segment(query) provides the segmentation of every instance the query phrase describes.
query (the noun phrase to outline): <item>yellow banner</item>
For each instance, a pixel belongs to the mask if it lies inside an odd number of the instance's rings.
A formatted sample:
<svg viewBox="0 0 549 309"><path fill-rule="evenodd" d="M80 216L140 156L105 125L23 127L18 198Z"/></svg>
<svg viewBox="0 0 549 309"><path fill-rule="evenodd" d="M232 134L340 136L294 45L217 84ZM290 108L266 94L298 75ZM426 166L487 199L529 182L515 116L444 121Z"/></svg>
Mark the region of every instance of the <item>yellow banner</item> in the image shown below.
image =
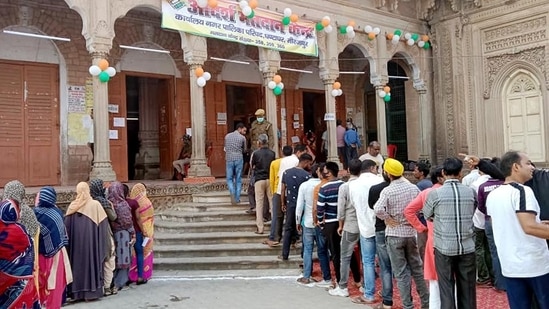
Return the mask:
<svg viewBox="0 0 549 309"><path fill-rule="evenodd" d="M312 56L318 56L315 22L299 20L286 26L282 24L282 15L257 8L253 18L248 18L242 14L238 2L223 0L218 0L217 8L200 8L195 0L164 0L162 4L162 27L202 36L208 37L276 50Z"/></svg>

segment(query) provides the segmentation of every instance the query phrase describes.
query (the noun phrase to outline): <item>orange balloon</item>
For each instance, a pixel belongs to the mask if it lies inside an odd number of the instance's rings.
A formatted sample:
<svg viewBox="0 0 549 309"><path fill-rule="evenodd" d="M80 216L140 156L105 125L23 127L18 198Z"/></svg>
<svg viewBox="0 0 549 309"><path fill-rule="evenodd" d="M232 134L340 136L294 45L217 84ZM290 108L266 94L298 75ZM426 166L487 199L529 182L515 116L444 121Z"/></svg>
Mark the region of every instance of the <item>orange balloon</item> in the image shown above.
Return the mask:
<svg viewBox="0 0 549 309"><path fill-rule="evenodd" d="M391 88L388 86L384 86L383 88L384 92L389 93L390 93Z"/></svg>
<svg viewBox="0 0 549 309"><path fill-rule="evenodd" d="M354 20L349 20L348 25L348 26L355 27L356 24Z"/></svg>
<svg viewBox="0 0 549 309"><path fill-rule="evenodd" d="M292 14L290 17L291 22L295 22L294 23L298 21L299 18L297 14Z"/></svg>
<svg viewBox="0 0 549 309"><path fill-rule="evenodd" d="M109 67L109 63L106 59L102 59L100 60L99 60L98 64L97 64L102 71L104 71Z"/></svg>
<svg viewBox="0 0 549 309"><path fill-rule="evenodd" d="M204 73L204 71L202 67L199 67L195 69L195 74L197 77L201 77Z"/></svg>
<svg viewBox="0 0 549 309"><path fill-rule="evenodd" d="M334 82L333 87L333 89L337 89L336 90L341 88L341 83L339 82Z"/></svg>
<svg viewBox="0 0 549 309"><path fill-rule="evenodd" d="M422 35L421 37L422 41L426 42L429 41L429 36L425 35Z"/></svg>
<svg viewBox="0 0 549 309"><path fill-rule="evenodd" d="M273 77L273 81L278 84L279 83L282 81L282 77L280 75L276 75Z"/></svg>
<svg viewBox="0 0 549 309"><path fill-rule="evenodd" d="M330 20L326 19L322 19L321 24L325 27L326 27L330 24Z"/></svg>
<svg viewBox="0 0 549 309"><path fill-rule="evenodd" d="M256 0L249 0L248 3L248 4L252 9L256 9L258 5L258 1Z"/></svg>
<svg viewBox="0 0 549 309"><path fill-rule="evenodd" d="M376 38L376 36L374 32L370 32L369 34L368 32L368 37L371 41L372 40Z"/></svg>
<svg viewBox="0 0 549 309"><path fill-rule="evenodd" d="M208 0L208 5L210 8L214 8L217 7L218 3L217 0Z"/></svg>
<svg viewBox="0 0 549 309"><path fill-rule="evenodd" d="M394 36L394 34L392 33L387 33L387 34L386 36L387 40L392 40Z"/></svg>

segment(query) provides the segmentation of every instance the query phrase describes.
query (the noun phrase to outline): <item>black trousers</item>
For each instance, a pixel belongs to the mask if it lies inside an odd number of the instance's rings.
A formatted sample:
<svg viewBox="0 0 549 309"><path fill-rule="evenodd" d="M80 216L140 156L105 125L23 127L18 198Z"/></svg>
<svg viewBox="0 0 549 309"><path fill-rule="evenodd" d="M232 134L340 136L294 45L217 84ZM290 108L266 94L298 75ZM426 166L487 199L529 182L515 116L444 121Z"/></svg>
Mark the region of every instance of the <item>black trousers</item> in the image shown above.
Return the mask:
<svg viewBox="0 0 549 309"><path fill-rule="evenodd" d="M336 275L337 282L339 283L341 278L340 268L341 262L341 236L336 232L339 226L339 222L330 222L325 224L323 230L322 228L322 233L325 239L325 244L328 249L330 254L330 258L332 261Z"/></svg>
<svg viewBox="0 0 549 309"><path fill-rule="evenodd" d="M437 273L441 300L441 309L455 309L457 300L457 309L476 309L476 256L475 252L467 254L454 256L447 256L435 249L435 265ZM457 294L456 296L454 287L456 287Z"/></svg>
<svg viewBox="0 0 549 309"><path fill-rule="evenodd" d="M282 256L284 260L288 259L290 251L291 244L297 236L296 222L295 218L296 214L296 206L288 205L286 211L286 219L284 223L283 241Z"/></svg>

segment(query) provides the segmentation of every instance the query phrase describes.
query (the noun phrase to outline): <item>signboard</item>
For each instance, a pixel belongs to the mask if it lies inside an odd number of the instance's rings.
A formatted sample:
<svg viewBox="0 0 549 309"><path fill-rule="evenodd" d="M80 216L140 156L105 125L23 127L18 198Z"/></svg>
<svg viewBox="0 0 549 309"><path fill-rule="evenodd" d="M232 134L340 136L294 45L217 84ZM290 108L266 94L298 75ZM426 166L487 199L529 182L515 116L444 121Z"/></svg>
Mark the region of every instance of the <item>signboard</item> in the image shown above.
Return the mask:
<svg viewBox="0 0 549 309"><path fill-rule="evenodd" d="M68 85L68 113L82 113L86 112L86 92L84 86L78 86Z"/></svg>
<svg viewBox="0 0 549 309"><path fill-rule="evenodd" d="M218 0L215 8L200 8L195 0L162 0L162 27L185 32L200 36L208 37L276 50L314 56L318 55L315 22L302 20L285 26L281 23L284 15L257 8L254 10L255 14L253 18L248 18L241 13L238 2L226 0Z"/></svg>

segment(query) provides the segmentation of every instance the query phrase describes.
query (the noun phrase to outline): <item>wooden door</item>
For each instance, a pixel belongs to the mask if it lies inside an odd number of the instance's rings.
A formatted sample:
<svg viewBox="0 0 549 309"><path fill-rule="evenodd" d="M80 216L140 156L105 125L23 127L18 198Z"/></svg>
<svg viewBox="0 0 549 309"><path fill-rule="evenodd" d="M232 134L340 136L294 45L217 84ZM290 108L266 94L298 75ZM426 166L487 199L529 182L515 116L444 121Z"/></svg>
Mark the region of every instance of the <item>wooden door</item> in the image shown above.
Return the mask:
<svg viewBox="0 0 549 309"><path fill-rule="evenodd" d="M159 145L160 167L160 179L171 179L173 170L172 161L177 158L173 156L171 148L172 140L171 138L173 129L172 126L172 121L174 110L174 106L173 102L174 98L173 91L173 79L160 79L158 83L158 96L159 118Z"/></svg>
<svg viewBox="0 0 549 309"><path fill-rule="evenodd" d="M219 177L224 177L226 173L225 162L225 154L223 148L224 138L228 131L227 120L225 123L221 122L217 123L217 113L227 113L225 83L221 82L209 81L205 88L205 100L206 104L205 108L206 116L206 144L211 143L212 147L211 157L209 159L212 176ZM206 147L206 145L193 145L193 147Z"/></svg>
<svg viewBox="0 0 549 309"><path fill-rule="evenodd" d="M28 186L51 185L59 185L60 172L59 141L58 68L54 65L7 62L0 62L0 133L0 149L2 156L0 163L0 186L4 185L9 181L15 179L19 180Z"/></svg>
<svg viewBox="0 0 549 309"><path fill-rule="evenodd" d="M127 118L126 97L126 74L121 71L108 82L108 104L118 106L118 112L109 112L109 129L114 130L118 132L118 139L110 139L110 155L111 163L116 174L117 181L123 182L128 181L128 166L127 135L126 116ZM114 127L114 120L115 117L124 119L124 127Z"/></svg>

